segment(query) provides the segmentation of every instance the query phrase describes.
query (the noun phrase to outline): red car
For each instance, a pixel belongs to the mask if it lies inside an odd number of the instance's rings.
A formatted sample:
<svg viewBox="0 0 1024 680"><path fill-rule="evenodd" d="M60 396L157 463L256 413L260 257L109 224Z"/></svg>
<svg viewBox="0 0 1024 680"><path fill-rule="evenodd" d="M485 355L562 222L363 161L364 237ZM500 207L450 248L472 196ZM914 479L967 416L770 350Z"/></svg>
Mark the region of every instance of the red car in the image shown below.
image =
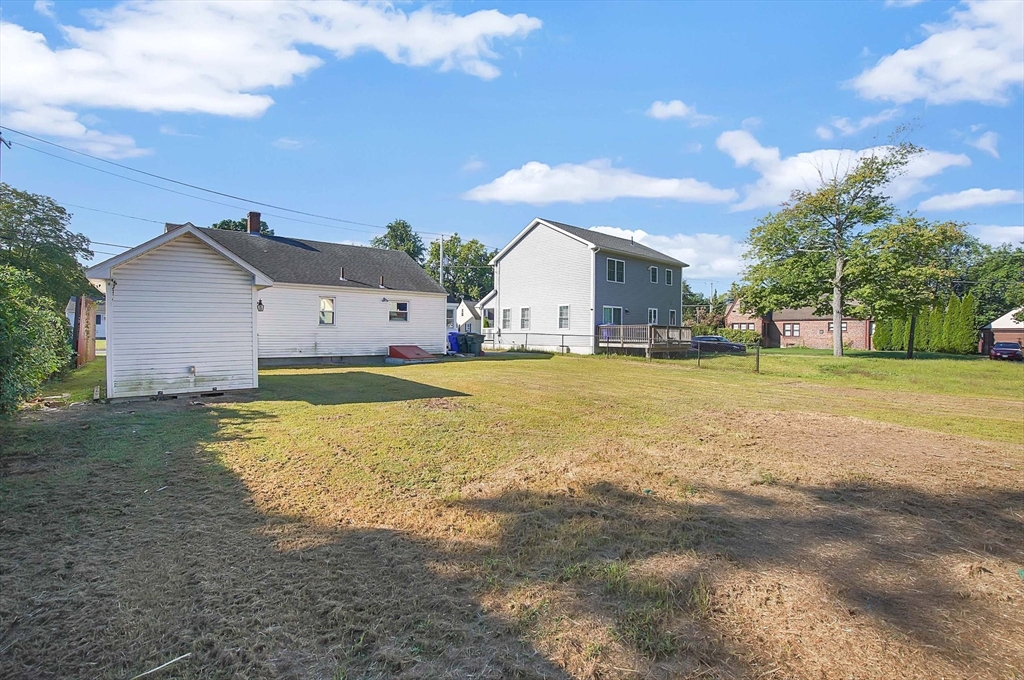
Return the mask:
<svg viewBox="0 0 1024 680"><path fill-rule="evenodd" d="M993 346L989 353L990 359L999 360L1024 361L1024 355L1020 344L1015 342L996 342Z"/></svg>

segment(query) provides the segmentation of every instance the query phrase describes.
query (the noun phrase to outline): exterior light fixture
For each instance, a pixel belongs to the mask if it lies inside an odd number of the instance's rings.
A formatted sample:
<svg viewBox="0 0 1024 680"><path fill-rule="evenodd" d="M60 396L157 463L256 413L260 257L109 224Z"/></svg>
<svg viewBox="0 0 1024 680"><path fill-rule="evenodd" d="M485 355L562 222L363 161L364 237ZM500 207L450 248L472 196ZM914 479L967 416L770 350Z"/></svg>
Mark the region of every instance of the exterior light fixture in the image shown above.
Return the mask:
<svg viewBox="0 0 1024 680"><path fill-rule="evenodd" d="M259 299L257 305L257 311L259 312L263 312L265 308L264 304L262 300L263 299Z"/></svg>

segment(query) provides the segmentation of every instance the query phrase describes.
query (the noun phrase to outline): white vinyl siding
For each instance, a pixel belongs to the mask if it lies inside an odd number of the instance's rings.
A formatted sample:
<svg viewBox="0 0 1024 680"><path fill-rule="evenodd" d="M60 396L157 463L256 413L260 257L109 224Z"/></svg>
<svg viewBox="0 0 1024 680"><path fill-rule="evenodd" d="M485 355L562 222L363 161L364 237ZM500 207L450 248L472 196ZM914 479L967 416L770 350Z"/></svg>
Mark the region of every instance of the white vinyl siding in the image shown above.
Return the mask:
<svg viewBox="0 0 1024 680"><path fill-rule="evenodd" d="M108 338L108 395L112 398L253 388L257 383L253 326L255 305L252 275L219 254L191 235L184 235L113 269L111 273L116 285L108 286L107 310L111 333Z"/></svg>
<svg viewBox="0 0 1024 680"><path fill-rule="evenodd" d="M258 348L260 358L286 358L387 355L389 345L402 344L418 345L428 352L439 354L445 352L446 296L441 294L352 289L341 287L276 284L259 292L265 304L265 311L259 315ZM319 297L333 297L335 301L335 314L338 321L335 326L321 326L308 311L317 309ZM390 322L392 293L408 304L408 322Z"/></svg>
<svg viewBox="0 0 1024 680"><path fill-rule="evenodd" d="M528 343L529 347L557 350L563 343L573 352L592 353L594 344L594 318L591 299L594 276L595 255L587 245L547 226L537 225L502 256L495 269L495 298L492 305L500 313L501 331L500 342L506 347ZM559 307L569 305L572 313L572 331L559 327ZM521 308L530 308L529 330L519 328ZM603 256L597 264L599 277L604 264ZM509 310L506 324L504 310Z"/></svg>

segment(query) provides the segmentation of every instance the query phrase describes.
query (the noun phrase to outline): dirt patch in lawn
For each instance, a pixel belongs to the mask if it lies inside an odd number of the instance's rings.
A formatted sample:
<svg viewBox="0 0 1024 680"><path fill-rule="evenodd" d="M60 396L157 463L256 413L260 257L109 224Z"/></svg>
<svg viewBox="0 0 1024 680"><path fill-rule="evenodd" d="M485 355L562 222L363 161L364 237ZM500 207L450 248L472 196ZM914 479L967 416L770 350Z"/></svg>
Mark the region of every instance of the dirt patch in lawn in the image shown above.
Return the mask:
<svg viewBox="0 0 1024 680"><path fill-rule="evenodd" d="M8 506L0 522L0 676L14 678L131 677L184 654L191 655L152 677L383 678L387 677L718 678L820 678L1021 677L1024 636L1024 472L1015 447L831 415L744 410L666 421L643 436L607 437L552 451L526 451L446 494L406 487L367 503L299 442L275 459L238 443L261 438L276 414L224 404L195 407L159 404L126 416L95 409L53 423L43 414L7 433L20 438L3 455ZM458 415L458 400L431 398L414 404L431 418ZM338 450L336 465L350 465L351 452Z"/></svg>

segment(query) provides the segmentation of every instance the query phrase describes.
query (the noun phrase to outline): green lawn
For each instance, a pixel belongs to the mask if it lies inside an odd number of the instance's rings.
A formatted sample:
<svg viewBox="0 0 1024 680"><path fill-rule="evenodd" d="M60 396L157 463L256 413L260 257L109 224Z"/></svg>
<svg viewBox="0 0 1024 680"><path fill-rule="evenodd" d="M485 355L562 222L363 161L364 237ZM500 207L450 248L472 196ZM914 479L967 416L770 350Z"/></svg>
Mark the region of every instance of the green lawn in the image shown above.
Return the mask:
<svg viewBox="0 0 1024 680"><path fill-rule="evenodd" d="M766 351L755 375L752 356L654 362L618 357L524 355L419 365L264 370L255 396L72 407L66 411L28 413L1 426L0 587L0 675L132 676L188 652L173 677L382 676L617 677L753 676L774 667L785 677L864 676L869 677L1002 677L1024 651L1024 599L1002 600L1024 558L1024 365L943 358L907 362L874 354L842 358ZM44 390L84 400L103 379L102 358Z"/></svg>

